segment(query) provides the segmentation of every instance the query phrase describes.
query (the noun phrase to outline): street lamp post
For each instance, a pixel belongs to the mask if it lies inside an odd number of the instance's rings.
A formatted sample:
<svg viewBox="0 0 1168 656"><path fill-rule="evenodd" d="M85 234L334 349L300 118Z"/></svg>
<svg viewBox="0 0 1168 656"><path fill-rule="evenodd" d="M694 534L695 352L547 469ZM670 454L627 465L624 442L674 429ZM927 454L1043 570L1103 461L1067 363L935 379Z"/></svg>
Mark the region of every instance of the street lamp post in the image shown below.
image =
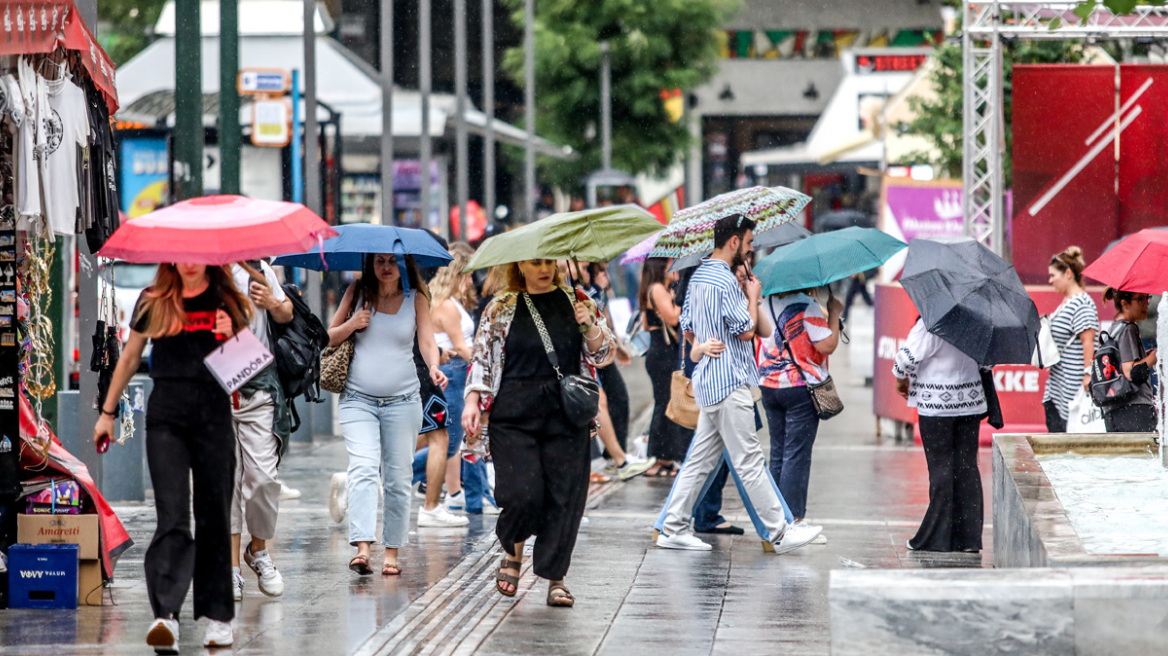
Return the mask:
<svg viewBox="0 0 1168 656"><path fill-rule="evenodd" d="M380 53L382 93L381 185L381 214L380 223L387 225L394 225L394 196L393 169L394 145L392 112L393 104L394 65L393 56L393 22L394 0L380 0Z"/></svg>
<svg viewBox="0 0 1168 656"><path fill-rule="evenodd" d="M486 118L484 134L484 209L488 222L494 218L496 199L494 116L494 51L493 8L494 0L482 0L482 65L483 87L483 107Z"/></svg>
<svg viewBox="0 0 1168 656"><path fill-rule="evenodd" d="M468 223L467 210L469 191L468 170L468 139L466 119L467 104L467 55L466 32L466 0L454 0L455 79L456 95L456 170L457 180L456 187L459 212L459 238L467 241L467 227Z"/></svg>
<svg viewBox="0 0 1168 656"><path fill-rule="evenodd" d="M431 62L431 11L430 0L419 0L419 87L421 118L421 129L419 150L421 191L420 208L420 226L427 229L430 217L431 195L430 167L431 155L430 124Z"/></svg>
<svg viewBox="0 0 1168 656"><path fill-rule="evenodd" d="M535 58L534 35L534 0L525 0L524 5L525 100L525 123L526 130L525 141L524 192L526 220L531 222L535 217L535 152L534 148L535 130Z"/></svg>

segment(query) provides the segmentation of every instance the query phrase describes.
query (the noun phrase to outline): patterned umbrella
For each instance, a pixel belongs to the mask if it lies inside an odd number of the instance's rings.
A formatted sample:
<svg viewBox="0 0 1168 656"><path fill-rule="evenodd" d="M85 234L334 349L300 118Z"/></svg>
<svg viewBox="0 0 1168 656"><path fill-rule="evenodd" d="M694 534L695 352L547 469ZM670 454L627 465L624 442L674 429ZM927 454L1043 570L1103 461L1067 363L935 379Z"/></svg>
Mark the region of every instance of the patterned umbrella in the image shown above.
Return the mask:
<svg viewBox="0 0 1168 656"><path fill-rule="evenodd" d="M785 187L765 187L758 186L723 194L693 207L677 212L648 256L677 258L713 249L713 228L718 219L739 213L756 222L756 235L793 220L810 201L810 197Z"/></svg>
<svg viewBox="0 0 1168 656"><path fill-rule="evenodd" d="M638 262L643 262L648 256L650 252L655 246L658 239L661 235L663 231L657 231L624 253L619 263L625 265Z"/></svg>

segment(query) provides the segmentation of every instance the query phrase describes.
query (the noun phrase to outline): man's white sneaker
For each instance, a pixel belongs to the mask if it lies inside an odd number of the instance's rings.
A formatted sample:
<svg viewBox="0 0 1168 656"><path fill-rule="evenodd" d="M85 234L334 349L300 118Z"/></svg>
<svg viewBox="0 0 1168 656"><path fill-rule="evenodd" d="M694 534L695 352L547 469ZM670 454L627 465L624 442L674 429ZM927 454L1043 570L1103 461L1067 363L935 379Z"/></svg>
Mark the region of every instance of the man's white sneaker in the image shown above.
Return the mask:
<svg viewBox="0 0 1168 656"><path fill-rule="evenodd" d="M158 618L151 624L146 637L146 643L153 648L157 654L178 654L179 624L176 619Z"/></svg>
<svg viewBox="0 0 1168 656"><path fill-rule="evenodd" d="M485 515L498 515L501 513L501 509L493 503L488 497L484 497L482 502L483 508L482 513Z"/></svg>
<svg viewBox="0 0 1168 656"><path fill-rule="evenodd" d="M656 543L658 547L670 549L702 551L708 551L712 550L712 546L691 534L685 533L676 534L671 536L661 533L658 537Z"/></svg>
<svg viewBox="0 0 1168 656"><path fill-rule="evenodd" d="M444 504L447 510L453 511L456 510L465 510L465 496L462 490L460 490L456 493L447 495Z"/></svg>
<svg viewBox="0 0 1168 656"><path fill-rule="evenodd" d="M419 509L417 525L420 528L437 528L466 526L469 522L468 517L455 515L449 512L441 506L437 506L434 510Z"/></svg>
<svg viewBox="0 0 1168 656"><path fill-rule="evenodd" d="M245 582L244 578L242 576L240 567L232 567L232 579L233 597L234 601L241 601L243 596L243 590Z"/></svg>
<svg viewBox="0 0 1168 656"><path fill-rule="evenodd" d="M775 554L782 554L789 553L802 547L810 543L820 535L822 531L822 527L809 525L789 525L779 541L774 542Z"/></svg>
<svg viewBox="0 0 1168 656"><path fill-rule="evenodd" d="M821 532L810 544L825 545L827 544L827 537ZM792 524L795 526L804 526L814 528L818 528L822 531L822 527L812 524L807 523L805 519L797 520Z"/></svg>
<svg viewBox="0 0 1168 656"><path fill-rule="evenodd" d="M634 461L626 459L625 463L616 469L616 475L621 481L625 481L641 475L656 464L656 458L650 458L647 460L634 462Z"/></svg>
<svg viewBox="0 0 1168 656"><path fill-rule="evenodd" d="M210 648L223 647L230 647L233 643L233 630L230 622L222 622L208 619L204 639L204 647Z"/></svg>
<svg viewBox="0 0 1168 656"><path fill-rule="evenodd" d="M348 499L347 480L347 473L343 472L333 474L330 485L329 508L330 515L335 523L341 523L345 518L347 514Z"/></svg>
<svg viewBox="0 0 1168 656"><path fill-rule="evenodd" d="M244 560L252 570L256 573L260 590L266 595L272 597L277 597L282 595L284 591L284 582L281 574L274 565L270 556L266 549L254 554L251 551L251 545L247 546L244 555Z"/></svg>
<svg viewBox="0 0 1168 656"><path fill-rule="evenodd" d="M302 495L300 490L288 487L282 481L281 483L280 500L290 500L299 499Z"/></svg>

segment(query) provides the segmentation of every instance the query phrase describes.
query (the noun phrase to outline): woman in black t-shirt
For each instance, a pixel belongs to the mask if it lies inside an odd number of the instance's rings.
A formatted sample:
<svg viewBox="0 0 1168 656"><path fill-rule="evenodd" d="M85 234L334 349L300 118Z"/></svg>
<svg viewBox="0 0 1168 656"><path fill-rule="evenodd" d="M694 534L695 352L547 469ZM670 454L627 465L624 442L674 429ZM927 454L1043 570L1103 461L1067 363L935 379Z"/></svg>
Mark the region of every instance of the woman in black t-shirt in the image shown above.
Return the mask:
<svg viewBox="0 0 1168 656"><path fill-rule="evenodd" d="M1145 351L1137 322L1147 320L1150 298L1148 294L1108 288L1104 294L1104 302L1113 302L1116 312L1115 320L1110 333L1115 340L1119 351L1121 373L1136 387L1136 393L1124 402L1104 408L1103 414L1107 432L1152 432L1156 430L1157 419L1150 376L1157 363L1157 350Z"/></svg>
<svg viewBox="0 0 1168 656"><path fill-rule="evenodd" d="M147 457L155 493L157 528L144 558L148 593L156 619L147 633L147 643L160 652L176 652L178 643L178 613L194 578L194 618L208 617L205 646L227 646L232 644L233 599L232 595L229 508L233 490L235 438L232 425L231 400L202 361L219 343L250 324L251 306L234 286L231 273L222 267L187 264L161 264L153 285L142 293L137 303L129 339L118 363L93 436L100 453L113 437L117 403L139 364L147 340L153 341L150 374L155 384L148 403L146 427ZM194 479L195 538L190 532L191 475Z"/></svg>

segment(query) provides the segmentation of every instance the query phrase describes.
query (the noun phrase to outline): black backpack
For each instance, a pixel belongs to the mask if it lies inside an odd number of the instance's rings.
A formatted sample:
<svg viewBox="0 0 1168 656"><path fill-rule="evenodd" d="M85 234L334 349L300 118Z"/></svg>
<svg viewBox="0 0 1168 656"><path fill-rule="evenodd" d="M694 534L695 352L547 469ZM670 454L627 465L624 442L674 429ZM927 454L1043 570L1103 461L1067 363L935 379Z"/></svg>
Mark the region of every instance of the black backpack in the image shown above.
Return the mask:
<svg viewBox="0 0 1168 656"><path fill-rule="evenodd" d="M323 400L319 387L321 351L329 344L328 332L318 317L314 315L302 296L301 290L294 284L283 284L283 290L293 306L293 318L289 323L281 324L269 320L270 339L280 381L286 399L289 403L302 394L307 402L319 402Z"/></svg>
<svg viewBox="0 0 1168 656"><path fill-rule="evenodd" d="M1090 390L1093 402L1102 409L1123 404L1138 392L1138 387L1124 375L1117 340L1124 330L1135 329L1134 324L1124 322L1112 336L1105 332L1100 333L1099 345L1096 349L1092 364ZM1133 369L1133 377L1137 377L1137 371Z"/></svg>

